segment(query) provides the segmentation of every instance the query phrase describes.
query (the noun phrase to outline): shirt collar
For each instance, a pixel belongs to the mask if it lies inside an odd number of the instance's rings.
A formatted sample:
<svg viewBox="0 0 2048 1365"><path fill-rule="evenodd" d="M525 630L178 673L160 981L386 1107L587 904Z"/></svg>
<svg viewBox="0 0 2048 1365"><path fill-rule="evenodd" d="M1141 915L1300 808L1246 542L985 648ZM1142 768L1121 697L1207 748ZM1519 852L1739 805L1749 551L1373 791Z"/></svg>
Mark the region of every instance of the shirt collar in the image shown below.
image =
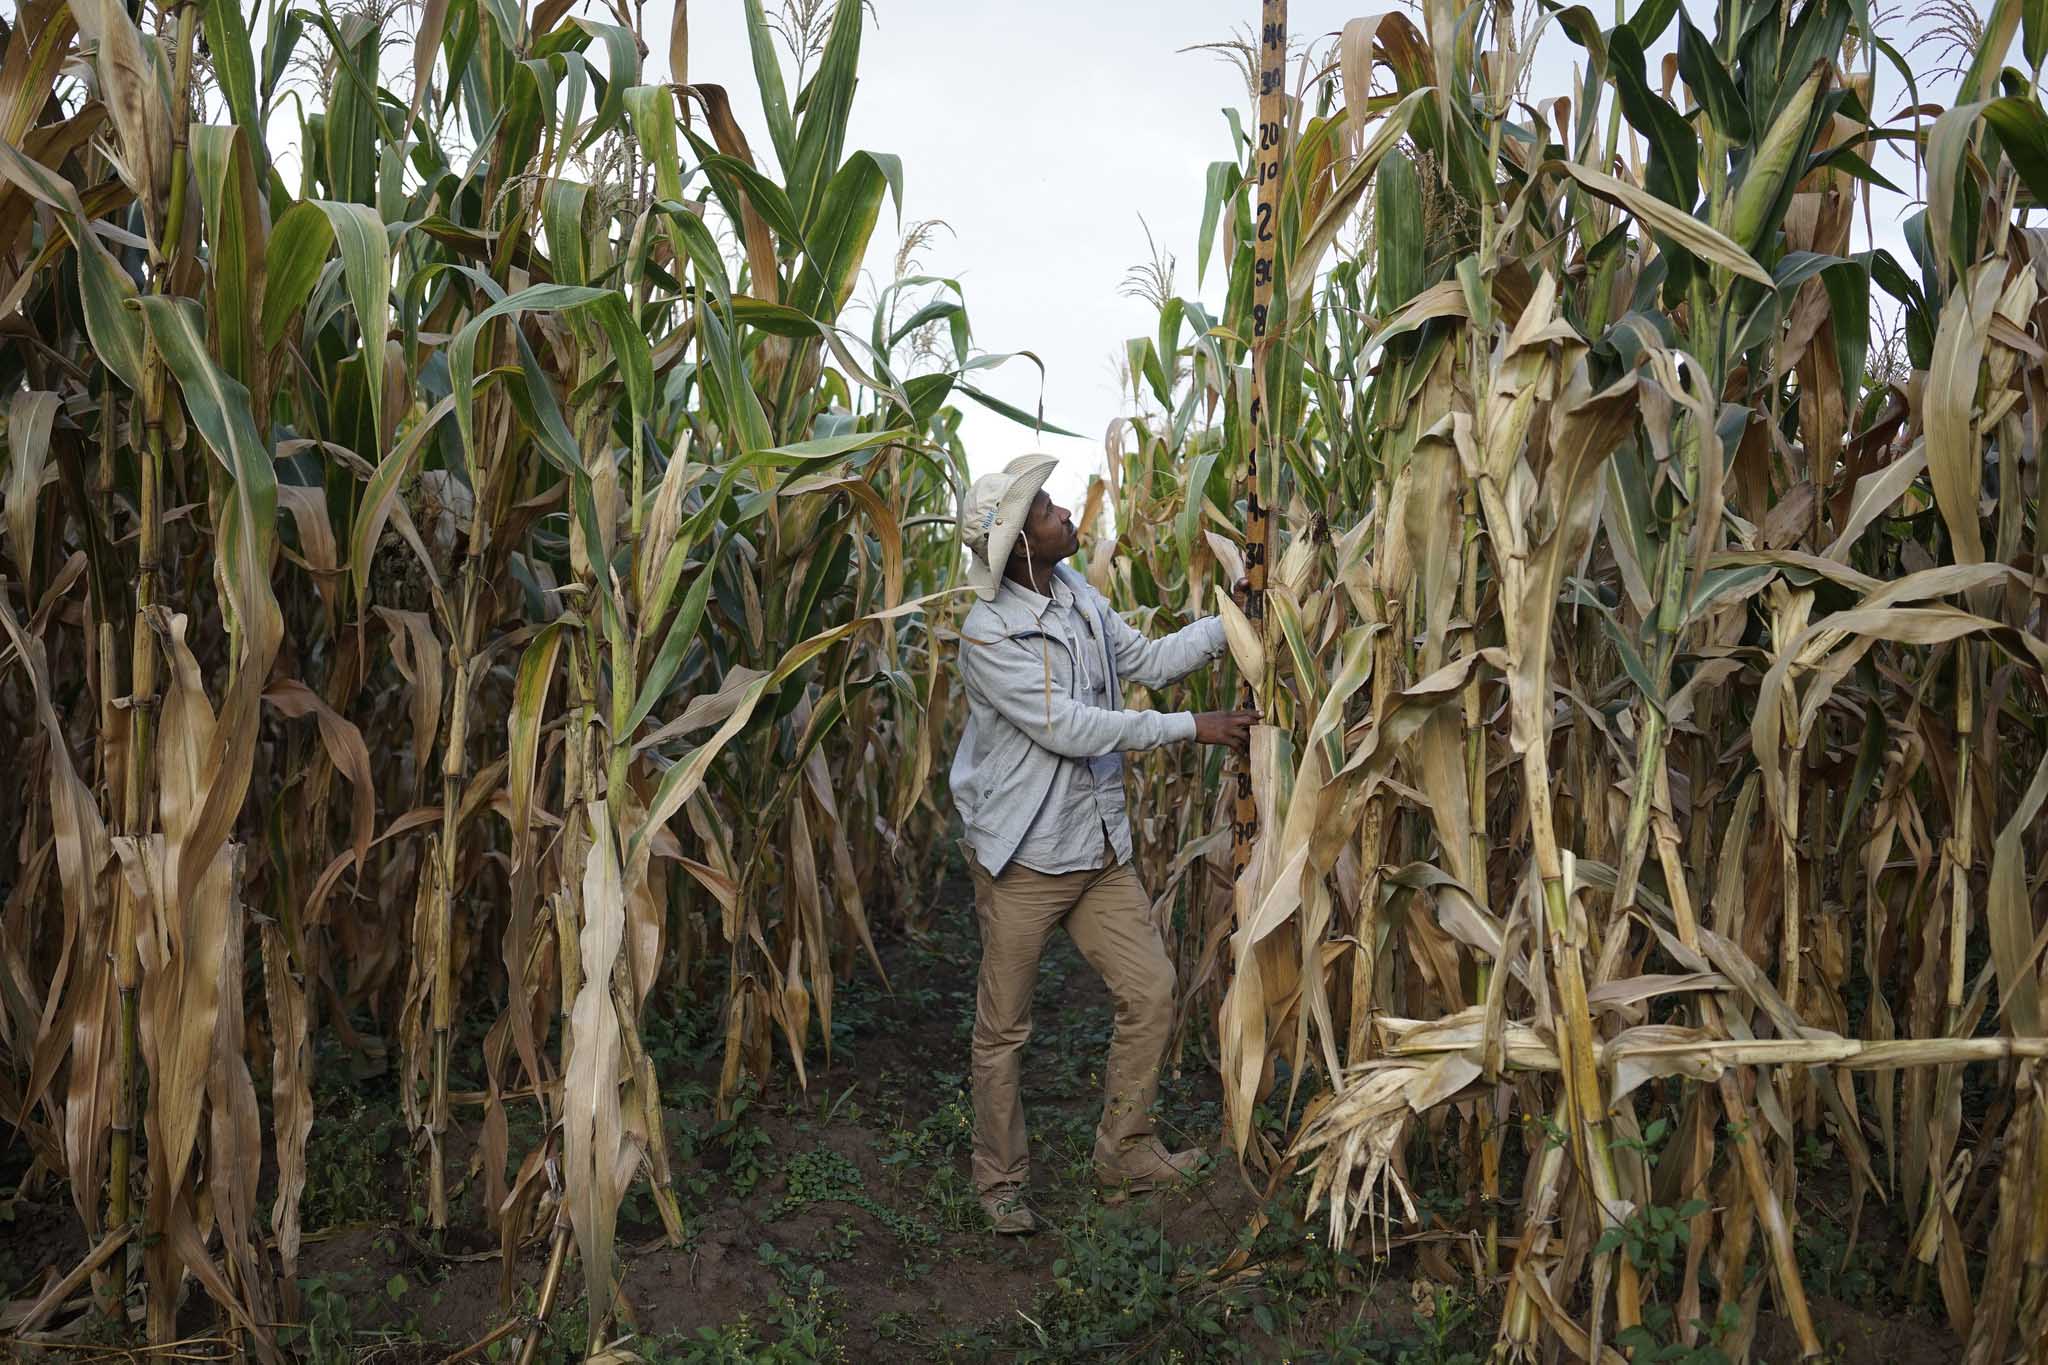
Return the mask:
<svg viewBox="0 0 2048 1365"><path fill-rule="evenodd" d="M1056 570L1050 585L1050 595L1041 594L1007 577L1001 580L1001 594L1010 595L1029 612L1034 621L1042 621L1047 610L1054 605L1070 609L1076 601L1072 588Z"/></svg>

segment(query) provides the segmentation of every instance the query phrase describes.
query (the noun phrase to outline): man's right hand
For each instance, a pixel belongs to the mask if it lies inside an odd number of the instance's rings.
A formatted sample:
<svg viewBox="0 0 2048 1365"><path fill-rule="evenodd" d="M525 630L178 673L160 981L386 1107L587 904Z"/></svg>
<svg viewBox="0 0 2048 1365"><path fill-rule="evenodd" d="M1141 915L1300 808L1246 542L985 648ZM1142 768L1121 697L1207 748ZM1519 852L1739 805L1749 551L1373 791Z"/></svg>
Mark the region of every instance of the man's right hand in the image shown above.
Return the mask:
<svg viewBox="0 0 2048 1365"><path fill-rule="evenodd" d="M1227 746L1241 755L1247 753L1250 728L1259 721L1258 713L1253 710L1199 712L1195 716L1195 738L1198 743Z"/></svg>

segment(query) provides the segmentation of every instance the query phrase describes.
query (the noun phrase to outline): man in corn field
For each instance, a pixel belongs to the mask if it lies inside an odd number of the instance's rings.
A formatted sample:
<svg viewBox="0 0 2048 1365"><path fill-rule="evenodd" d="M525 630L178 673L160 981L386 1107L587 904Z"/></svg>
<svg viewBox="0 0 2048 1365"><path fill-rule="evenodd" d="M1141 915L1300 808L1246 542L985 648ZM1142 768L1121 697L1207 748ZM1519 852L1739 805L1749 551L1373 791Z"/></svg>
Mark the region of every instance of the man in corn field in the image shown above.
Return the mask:
<svg viewBox="0 0 2048 1365"><path fill-rule="evenodd" d="M1169 713L1122 709L1123 682L1163 687L1220 658L1227 648L1220 618L1206 618L1164 638L1148 639L1128 625L1066 560L1080 548L1072 516L1042 490L1056 460L1029 454L972 484L962 514L963 537L974 556L967 575L979 598L960 629L959 661L970 716L951 770L951 791L963 820L983 945L972 1052L974 1127L973 1173L985 1211L997 1232L1028 1234L1039 1224L1024 1200L1030 1161L1018 1083L1022 1049L1031 1031L1030 1004L1042 949L1062 923L1116 999L1115 1028L1105 1070L1105 1105L1093 1150L1096 1176L1104 1185L1136 1192L1180 1181L1199 1165L1201 1149L1172 1151L1156 1136L1151 1115L1173 1010L1174 970L1148 897L1134 872L1121 752L1191 741L1245 748L1252 712Z"/></svg>

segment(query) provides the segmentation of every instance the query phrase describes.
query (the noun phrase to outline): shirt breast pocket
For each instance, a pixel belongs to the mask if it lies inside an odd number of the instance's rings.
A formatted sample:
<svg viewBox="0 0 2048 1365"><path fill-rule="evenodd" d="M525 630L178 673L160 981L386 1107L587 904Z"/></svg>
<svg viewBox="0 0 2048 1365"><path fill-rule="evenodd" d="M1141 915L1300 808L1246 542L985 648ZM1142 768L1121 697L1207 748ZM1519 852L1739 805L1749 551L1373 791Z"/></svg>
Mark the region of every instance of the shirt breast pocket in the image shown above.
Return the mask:
<svg viewBox="0 0 2048 1365"><path fill-rule="evenodd" d="M1073 663L1068 648L1056 641L1045 640L1037 683L1051 689L1053 695L1068 698L1079 697Z"/></svg>

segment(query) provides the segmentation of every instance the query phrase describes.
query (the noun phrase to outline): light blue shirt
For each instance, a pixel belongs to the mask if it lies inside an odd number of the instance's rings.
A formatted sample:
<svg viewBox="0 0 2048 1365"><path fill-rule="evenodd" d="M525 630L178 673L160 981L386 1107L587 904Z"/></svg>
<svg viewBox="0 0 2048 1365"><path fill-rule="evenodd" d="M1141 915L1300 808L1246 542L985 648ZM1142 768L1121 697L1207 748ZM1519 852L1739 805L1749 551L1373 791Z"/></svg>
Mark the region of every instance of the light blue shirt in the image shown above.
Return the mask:
<svg viewBox="0 0 2048 1365"><path fill-rule="evenodd" d="M1124 680L1162 688L1220 657L1227 648L1220 618L1207 618L1156 641L1137 633L1077 572L1057 567L1048 597L1004 579L994 599L976 604L961 626L959 658L969 718L951 769L950 786L977 861L994 877L1013 861L1047 874L1093 869L1132 857L1121 753L1193 739L1193 714L1119 709Z"/></svg>
<svg viewBox="0 0 2048 1365"><path fill-rule="evenodd" d="M1048 875L1098 869L1105 866L1105 848L1114 847L1119 863L1132 857L1124 783L1124 763L1121 751L1060 762L1046 797L1013 857L1017 863ZM1108 690L1109 670L1095 619L1083 611L1070 585L1055 577L1049 598L1016 584L1009 584L1046 632L1067 645L1078 665L1073 694L1083 705L1100 710L1118 709Z"/></svg>

